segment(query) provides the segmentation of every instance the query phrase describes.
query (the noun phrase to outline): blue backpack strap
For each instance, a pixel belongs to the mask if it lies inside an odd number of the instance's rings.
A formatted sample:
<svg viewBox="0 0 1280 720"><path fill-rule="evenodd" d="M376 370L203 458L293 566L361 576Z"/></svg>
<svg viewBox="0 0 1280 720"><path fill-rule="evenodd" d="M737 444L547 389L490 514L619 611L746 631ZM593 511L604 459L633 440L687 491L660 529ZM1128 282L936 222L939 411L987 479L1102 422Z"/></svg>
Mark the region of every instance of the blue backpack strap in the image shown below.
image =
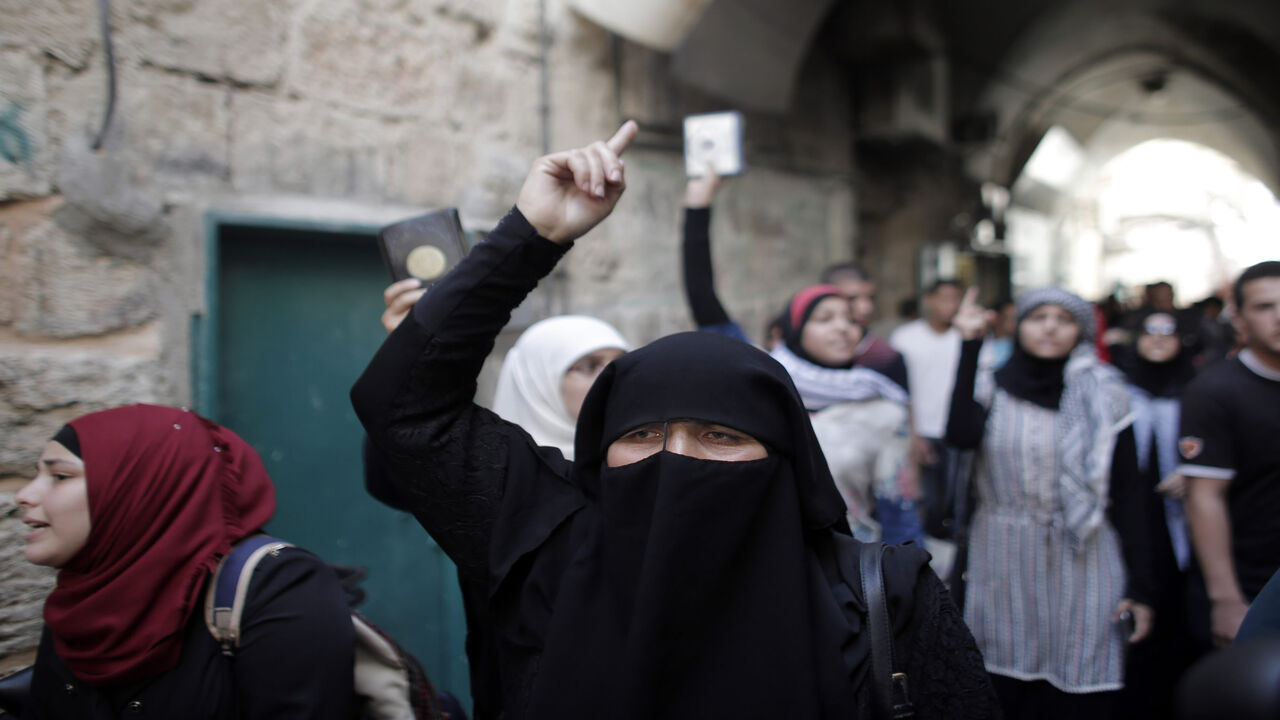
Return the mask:
<svg viewBox="0 0 1280 720"><path fill-rule="evenodd" d="M362 704L364 716L375 718L437 718L441 717L438 697L418 662L389 636L357 612L351 612L354 635L354 686ZM221 560L206 590L205 617L207 628L227 656L233 656L240 640L240 621L253 573L262 558L293 545L268 535L255 535L241 541Z"/></svg>
<svg viewBox="0 0 1280 720"><path fill-rule="evenodd" d="M220 562L206 591L205 622L211 634L220 644L225 655L232 655L240 640L239 626L249 582L256 566L263 556L293 545L287 542L264 534L257 534L249 537L236 544Z"/></svg>

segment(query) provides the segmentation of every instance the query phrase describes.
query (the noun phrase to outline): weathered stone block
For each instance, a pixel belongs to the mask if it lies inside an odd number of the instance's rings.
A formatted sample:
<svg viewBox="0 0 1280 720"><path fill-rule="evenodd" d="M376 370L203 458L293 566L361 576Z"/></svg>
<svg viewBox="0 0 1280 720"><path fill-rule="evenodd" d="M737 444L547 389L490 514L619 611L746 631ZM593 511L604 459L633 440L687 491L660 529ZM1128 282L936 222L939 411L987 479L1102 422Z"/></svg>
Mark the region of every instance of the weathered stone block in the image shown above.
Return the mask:
<svg viewBox="0 0 1280 720"><path fill-rule="evenodd" d="M100 50L98 9L95 0L42 0L36 3L25 0L2 0L0 4L0 16L5 19L0 28L0 44L28 47L46 53L73 68L82 69L93 51Z"/></svg>
<svg viewBox="0 0 1280 720"><path fill-rule="evenodd" d="M231 161L231 185L236 192L299 193L326 196L353 197L378 197L383 195L387 172L388 137L396 133L394 123L312 102L285 101L275 97L256 93L235 96L232 100Z"/></svg>
<svg viewBox="0 0 1280 720"><path fill-rule="evenodd" d="M502 19L502 0L359 0L356 4L362 15L381 17L393 22L401 22L411 25L419 25L428 23L435 17L449 17L469 22L482 27L480 31L488 33Z"/></svg>
<svg viewBox="0 0 1280 720"><path fill-rule="evenodd" d="M17 263L15 246L12 229L0 221L0 326L11 324L13 320L17 296L17 290L20 286L20 278L17 272Z"/></svg>
<svg viewBox="0 0 1280 720"><path fill-rule="evenodd" d="M43 73L34 53L26 49L7 49L0 52L0 201L21 196L31 197L49 193L53 164L46 128L48 108Z"/></svg>
<svg viewBox="0 0 1280 720"><path fill-rule="evenodd" d="M49 220L33 226L14 239L19 248L9 256L17 258L16 269L20 284L11 305L15 329L26 336L69 337L100 334L139 325L156 315L151 269L116 257L100 255L81 239L67 234L55 221Z"/></svg>
<svg viewBox="0 0 1280 720"><path fill-rule="evenodd" d="M468 99L458 92L460 70L468 65L484 64L485 58L475 52L488 38L472 21L447 14L434 14L417 27L400 21L393 15L363 15L358 8L340 3L314 5L311 14L298 22L297 54L290 58L289 90L299 95L397 116L428 120L447 115L450 108ZM494 64L493 71L500 72L502 66Z"/></svg>
<svg viewBox="0 0 1280 720"><path fill-rule="evenodd" d="M496 36L496 42L508 56L536 59L541 47L538 3L525 0L503 0L504 6L501 13L501 19Z"/></svg>
<svg viewBox="0 0 1280 720"><path fill-rule="evenodd" d="M163 209L162 200L157 188L149 187L139 180L147 174L136 165L137 158L115 148L115 143L99 151L91 150L87 136L71 135L63 143L58 179L59 189L66 202L88 217L119 232L131 235L142 235L155 231Z"/></svg>
<svg viewBox="0 0 1280 720"><path fill-rule="evenodd" d="M528 145L523 150L507 145L487 143L469 143L459 136L419 136L406 133L391 156L387 183L395 197L426 206L458 205L468 217L487 217L497 219L504 215L514 202L534 154Z"/></svg>
<svg viewBox="0 0 1280 720"><path fill-rule="evenodd" d="M0 209L0 325L8 325L14 322L22 289L27 279L25 275L30 265L24 261L25 244L21 242L35 227L48 222L61 203L60 198L22 202L13 202Z"/></svg>
<svg viewBox="0 0 1280 720"><path fill-rule="evenodd" d="M155 230L166 194L180 190L224 192L227 175L228 130L227 89L180 76L168 75L150 70L124 67L120 71L118 104L102 147L95 151L88 146L97 133L103 109L102 78L92 73L50 79L50 102L56 114L51 126L60 134L61 157L57 173L58 185L69 201L87 215L126 234L143 234Z"/></svg>
<svg viewBox="0 0 1280 720"><path fill-rule="evenodd" d="M229 98L233 91L228 88L183 77L145 69L126 72L121 79L120 108L116 121L123 136L121 147L133 159L138 171L137 183L161 194L173 188L224 191L229 172L228 163Z"/></svg>
<svg viewBox="0 0 1280 720"><path fill-rule="evenodd" d="M14 499L13 493L0 493L0 657L37 647L43 622L41 613L44 600L53 587L56 571L29 563L22 554L26 527L20 522L21 512Z"/></svg>
<svg viewBox="0 0 1280 720"><path fill-rule="evenodd" d="M0 474L24 475L29 473L37 453L62 424L84 413L136 402L162 402L166 385L159 365L157 331L153 329L126 337L137 349L137 354L127 354L122 347L109 352L89 345L67 345L23 346L8 342L0 343L0 425L7 430L0 438Z"/></svg>
<svg viewBox="0 0 1280 720"><path fill-rule="evenodd" d="M157 67L191 73L206 78L232 81L250 85L275 85L283 73L292 3L285 0L259 0L252 2L237 0L203 0L199 2L164 0L139 0L128 4L128 19L121 24L121 41L142 61Z"/></svg>

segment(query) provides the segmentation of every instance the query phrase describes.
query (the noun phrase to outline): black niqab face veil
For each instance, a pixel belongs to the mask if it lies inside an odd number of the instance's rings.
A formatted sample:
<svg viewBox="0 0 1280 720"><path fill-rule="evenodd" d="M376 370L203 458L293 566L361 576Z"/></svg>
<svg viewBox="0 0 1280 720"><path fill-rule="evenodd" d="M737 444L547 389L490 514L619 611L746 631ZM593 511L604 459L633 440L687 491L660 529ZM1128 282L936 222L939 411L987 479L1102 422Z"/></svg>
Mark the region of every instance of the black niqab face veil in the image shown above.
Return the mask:
<svg viewBox="0 0 1280 720"><path fill-rule="evenodd" d="M748 433L786 461L799 481L796 489L807 528L829 527L844 521L845 505L836 489L802 403L786 370L767 354L742 342L730 342L714 333L692 332L668 336L622 357L605 368L587 396L579 415L575 446L578 474L589 497L598 495L600 478L616 470L601 468L609 444L629 430L647 423L679 419L694 419L718 423Z"/></svg>
<svg viewBox="0 0 1280 720"><path fill-rule="evenodd" d="M739 341L710 333L687 333L668 337L620 358L606 368L588 395L578 419L574 476L587 500L573 526L575 554L559 588L528 710L528 717L584 718L719 717L727 716L852 717L858 675L851 681L841 612L816 559L834 531L844 532L845 505L835 488L800 399L784 369L768 355ZM634 426L673 419L698 419L748 432L768 448L769 457L742 463L701 460L664 451L623 467L605 467L607 445Z"/></svg>

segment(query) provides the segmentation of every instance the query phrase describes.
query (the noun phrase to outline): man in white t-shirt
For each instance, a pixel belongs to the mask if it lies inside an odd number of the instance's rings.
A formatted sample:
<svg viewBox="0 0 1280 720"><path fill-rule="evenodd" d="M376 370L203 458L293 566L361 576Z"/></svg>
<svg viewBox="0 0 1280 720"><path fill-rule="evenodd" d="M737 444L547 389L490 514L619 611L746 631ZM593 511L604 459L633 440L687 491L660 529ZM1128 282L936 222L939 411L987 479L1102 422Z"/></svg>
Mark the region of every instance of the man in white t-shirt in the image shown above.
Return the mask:
<svg viewBox="0 0 1280 720"><path fill-rule="evenodd" d="M922 297L922 317L897 328L890 337L890 345L902 355L907 367L913 421L918 439L912 452L919 464L921 485L924 492L926 532L936 537L950 537L952 528L941 523L955 502L953 476L959 463L958 453L943 443L960 352L961 335L951 324L960 304L963 289L954 280L938 280Z"/></svg>

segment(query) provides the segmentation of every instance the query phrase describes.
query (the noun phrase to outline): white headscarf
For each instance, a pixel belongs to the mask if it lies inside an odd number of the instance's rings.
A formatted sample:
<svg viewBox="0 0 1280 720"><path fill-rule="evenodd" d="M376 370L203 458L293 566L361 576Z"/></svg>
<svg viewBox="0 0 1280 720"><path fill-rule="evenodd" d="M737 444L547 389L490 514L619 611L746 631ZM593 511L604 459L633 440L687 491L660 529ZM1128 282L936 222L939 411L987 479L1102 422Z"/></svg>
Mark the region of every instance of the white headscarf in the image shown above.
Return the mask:
<svg viewBox="0 0 1280 720"><path fill-rule="evenodd" d="M567 370L580 358L595 351L614 348L626 351L631 347L617 330L602 320L585 316L567 315L549 318L531 325L518 339L506 356L499 376L492 409L504 419L519 425L540 445L559 448L567 459L573 460L575 423L565 407L560 384Z"/></svg>

